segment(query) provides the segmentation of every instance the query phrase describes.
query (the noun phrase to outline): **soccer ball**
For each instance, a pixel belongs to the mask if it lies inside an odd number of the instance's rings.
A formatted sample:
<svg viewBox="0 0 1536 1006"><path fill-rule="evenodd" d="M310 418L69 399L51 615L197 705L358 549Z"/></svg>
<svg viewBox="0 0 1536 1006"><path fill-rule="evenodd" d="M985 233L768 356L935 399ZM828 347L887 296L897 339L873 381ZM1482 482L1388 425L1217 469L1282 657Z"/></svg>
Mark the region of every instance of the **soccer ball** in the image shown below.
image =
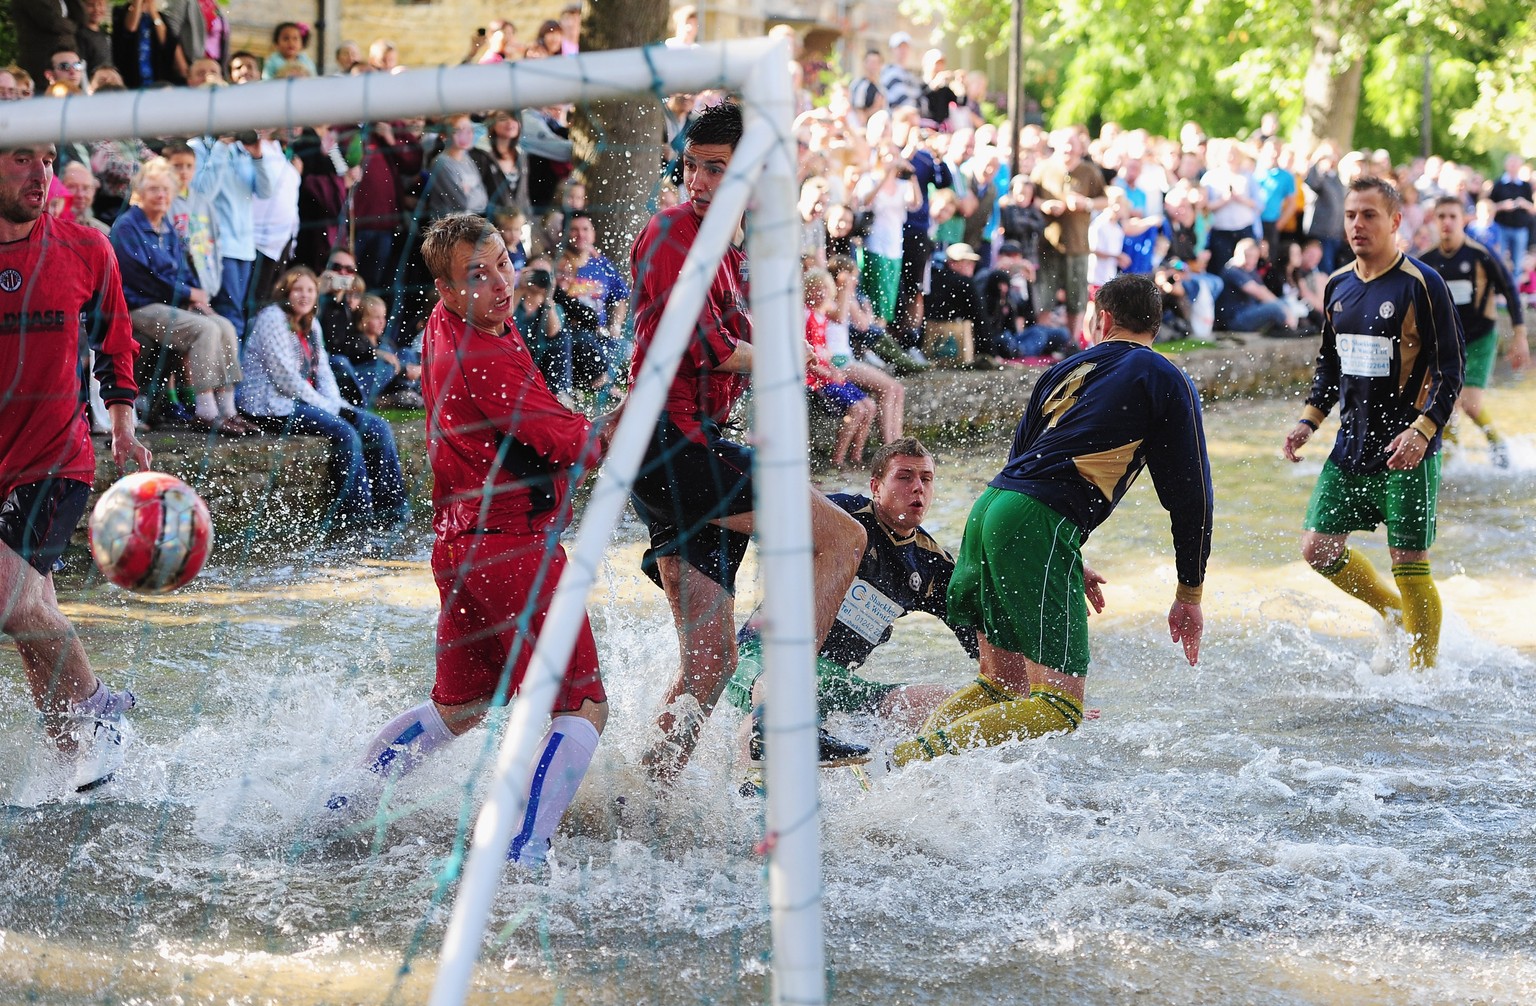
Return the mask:
<svg viewBox="0 0 1536 1006"><path fill-rule="evenodd" d="M89 522L91 551L98 568L112 583L135 592L166 593L185 585L197 575L209 555L213 541L213 530L207 505L190 486L170 475L158 472L139 472L120 479L99 498Z"/></svg>

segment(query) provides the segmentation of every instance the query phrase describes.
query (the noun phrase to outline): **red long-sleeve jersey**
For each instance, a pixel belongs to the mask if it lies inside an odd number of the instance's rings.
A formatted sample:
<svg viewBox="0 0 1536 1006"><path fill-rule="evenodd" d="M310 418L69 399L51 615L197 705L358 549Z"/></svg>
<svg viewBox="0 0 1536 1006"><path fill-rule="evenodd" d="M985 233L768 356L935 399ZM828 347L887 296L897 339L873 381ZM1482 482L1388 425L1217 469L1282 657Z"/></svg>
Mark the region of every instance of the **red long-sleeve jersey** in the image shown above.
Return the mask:
<svg viewBox="0 0 1536 1006"><path fill-rule="evenodd" d="M137 351L116 260L107 238L95 230L43 214L26 239L0 244L0 499L16 487L52 476L92 484L95 476L95 459L86 414L82 372L87 348L96 349L95 371L105 403L132 403L138 393L132 370Z"/></svg>
<svg viewBox="0 0 1536 1006"><path fill-rule="evenodd" d="M423 344L423 390L426 407L429 463L433 474L434 529L440 540L476 530L528 534L562 530L569 521L573 468L594 465L601 452L586 418L565 408L550 391L516 327L509 323L501 336L479 332L439 303L428 318Z"/></svg>
<svg viewBox="0 0 1536 1006"><path fill-rule="evenodd" d="M694 337L683 354L664 406L673 424L691 439L702 443L701 422L707 419L723 425L749 384L749 375L714 369L734 352L739 342L751 342L752 326L748 305L747 260L741 249L729 246L720 263L697 322ZM631 387L638 379L672 291L680 277L682 266L703 222L687 203L658 212L648 223L632 248L631 267L635 291L635 347L630 369Z"/></svg>

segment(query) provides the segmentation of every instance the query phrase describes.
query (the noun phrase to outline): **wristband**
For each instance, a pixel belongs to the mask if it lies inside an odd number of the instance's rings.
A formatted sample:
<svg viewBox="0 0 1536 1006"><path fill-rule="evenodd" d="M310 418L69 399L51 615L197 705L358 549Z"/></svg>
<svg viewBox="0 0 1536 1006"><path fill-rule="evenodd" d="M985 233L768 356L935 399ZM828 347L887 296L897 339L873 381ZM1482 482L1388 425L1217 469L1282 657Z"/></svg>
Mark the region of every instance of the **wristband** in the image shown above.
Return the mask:
<svg viewBox="0 0 1536 1006"><path fill-rule="evenodd" d="M1303 417L1297 420L1297 422L1305 425L1315 432L1318 430L1318 424L1310 419Z"/></svg>

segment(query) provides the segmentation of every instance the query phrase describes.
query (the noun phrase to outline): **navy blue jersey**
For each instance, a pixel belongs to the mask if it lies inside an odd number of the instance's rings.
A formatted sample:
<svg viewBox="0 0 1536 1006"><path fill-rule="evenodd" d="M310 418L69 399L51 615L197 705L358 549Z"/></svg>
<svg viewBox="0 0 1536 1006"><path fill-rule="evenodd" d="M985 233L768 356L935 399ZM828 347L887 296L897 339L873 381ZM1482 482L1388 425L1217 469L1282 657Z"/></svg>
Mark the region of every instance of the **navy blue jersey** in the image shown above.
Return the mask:
<svg viewBox="0 0 1536 1006"><path fill-rule="evenodd" d="M1170 513L1179 583L1193 589L1201 586L1210 549L1212 518L1212 486L1197 392L1187 376L1152 348L1124 340L1110 340L1058 363L1039 378L1018 428L1007 464L989 485L1028 494L1063 515L1087 535L1107 518L1144 467L1149 468L1162 506Z"/></svg>
<svg viewBox="0 0 1536 1006"><path fill-rule="evenodd" d="M832 493L828 498L864 526L868 538L857 574L820 649L820 655L854 669L865 662L873 650L891 637L894 620L914 611L926 612L947 621L947 589L955 566L953 558L921 527L902 537L879 521L868 496ZM980 655L974 628L951 626L959 640L973 660ZM738 635L742 641L756 634L752 618Z"/></svg>
<svg viewBox="0 0 1536 1006"><path fill-rule="evenodd" d="M1448 422L1464 378L1463 337L1450 294L1438 272L1423 263L1400 254L1390 269L1368 281L1359 277L1357 262L1334 273L1325 286L1325 321L1314 381L1301 417L1320 424L1336 402L1340 405L1340 427L1330 458L1344 472L1363 474L1385 469L1388 443L1412 425L1428 439L1426 457L1439 449L1441 428Z"/></svg>
<svg viewBox="0 0 1536 1006"><path fill-rule="evenodd" d="M1512 323L1524 324L1523 308L1520 296L1510 275L1501 258L1485 246L1466 238L1455 254L1445 255L1438 246L1422 256L1422 261L1436 270L1445 282L1468 344L1494 334L1497 315L1496 294L1502 295L1507 303Z"/></svg>

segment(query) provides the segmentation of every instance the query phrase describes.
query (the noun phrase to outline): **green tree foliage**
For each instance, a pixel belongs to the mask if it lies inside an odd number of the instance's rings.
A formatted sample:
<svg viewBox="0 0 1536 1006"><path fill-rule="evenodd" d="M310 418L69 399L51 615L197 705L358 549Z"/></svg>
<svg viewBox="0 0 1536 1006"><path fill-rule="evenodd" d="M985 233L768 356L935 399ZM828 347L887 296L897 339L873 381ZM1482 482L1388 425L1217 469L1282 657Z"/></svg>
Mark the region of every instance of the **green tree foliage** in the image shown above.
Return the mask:
<svg viewBox="0 0 1536 1006"><path fill-rule="evenodd" d="M1456 115L1476 106L1493 90L1504 94L1504 107L1516 107L1508 92L1522 94L1526 110L1536 101L1529 69L1536 56L1536 16L1526 0L1059 0L1053 3L1025 0L1027 84L1052 125L1109 120L1172 135L1184 121L1197 121L1212 135L1246 134L1264 111L1277 111L1288 132L1344 138L1353 145L1383 147L1403 159L1419 150L1422 67L1426 50L1433 66L1433 149L1462 158L1509 144L1510 137ZM984 42L994 54L1007 50L1011 0L904 0L908 13L941 29L944 37L961 43ZM1492 121L1501 125L1516 117L1507 114Z"/></svg>
<svg viewBox="0 0 1536 1006"><path fill-rule="evenodd" d="M5 66L14 63L17 57L16 34L12 15L11 4L0 5L0 66Z"/></svg>

